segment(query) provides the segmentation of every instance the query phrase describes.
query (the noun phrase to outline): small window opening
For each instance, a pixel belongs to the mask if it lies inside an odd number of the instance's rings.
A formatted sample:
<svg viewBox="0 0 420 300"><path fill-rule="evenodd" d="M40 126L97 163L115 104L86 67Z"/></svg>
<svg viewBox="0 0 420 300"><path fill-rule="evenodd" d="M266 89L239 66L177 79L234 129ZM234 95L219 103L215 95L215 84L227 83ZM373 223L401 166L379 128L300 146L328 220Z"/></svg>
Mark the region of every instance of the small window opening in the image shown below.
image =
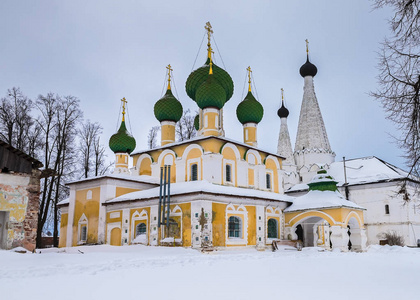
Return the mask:
<svg viewBox="0 0 420 300"><path fill-rule="evenodd" d="M226 167L226 181L228 182L232 182L231 175L231 165L227 164Z"/></svg>
<svg viewBox="0 0 420 300"><path fill-rule="evenodd" d="M390 214L389 210L389 206L387 203L385 206L385 214L389 215Z"/></svg>
<svg viewBox="0 0 420 300"><path fill-rule="evenodd" d="M191 181L197 181L198 179L198 165L196 164L192 164L191 167Z"/></svg>
<svg viewBox="0 0 420 300"><path fill-rule="evenodd" d="M87 239L87 226L82 226L81 229L80 241L85 242Z"/></svg>
<svg viewBox="0 0 420 300"><path fill-rule="evenodd" d="M267 189L271 189L271 174L267 173L266 176L266 187Z"/></svg>

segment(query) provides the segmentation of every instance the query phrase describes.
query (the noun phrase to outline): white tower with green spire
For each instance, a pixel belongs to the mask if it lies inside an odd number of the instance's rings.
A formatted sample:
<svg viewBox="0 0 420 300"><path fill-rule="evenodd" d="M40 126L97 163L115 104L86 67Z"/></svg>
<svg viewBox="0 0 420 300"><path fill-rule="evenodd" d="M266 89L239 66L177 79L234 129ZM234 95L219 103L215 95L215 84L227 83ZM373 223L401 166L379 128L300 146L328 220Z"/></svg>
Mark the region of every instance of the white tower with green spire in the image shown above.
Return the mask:
<svg viewBox="0 0 420 300"><path fill-rule="evenodd" d="M294 152L294 156L302 182L309 182L321 166L327 168L335 159L335 154L331 149L324 123L317 99L315 93L313 79L317 72L317 68L309 60L308 42L306 39L307 61L300 69L300 73L304 80L304 91L299 120L295 147Z"/></svg>

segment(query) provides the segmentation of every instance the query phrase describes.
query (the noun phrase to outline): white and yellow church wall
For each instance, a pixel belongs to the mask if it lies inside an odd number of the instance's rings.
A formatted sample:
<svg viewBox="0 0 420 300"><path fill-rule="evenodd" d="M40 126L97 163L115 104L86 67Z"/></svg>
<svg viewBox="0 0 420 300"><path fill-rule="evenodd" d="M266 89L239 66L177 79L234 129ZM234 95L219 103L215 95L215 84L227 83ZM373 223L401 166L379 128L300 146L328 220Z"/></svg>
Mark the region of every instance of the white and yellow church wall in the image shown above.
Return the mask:
<svg viewBox="0 0 420 300"><path fill-rule="evenodd" d="M198 171L198 176L197 180L206 180L216 184L229 185L237 187L250 187L263 190L267 190L279 193L283 193L283 173L281 170L281 158L239 145L218 139L207 139L193 143L188 143L181 145L176 145L165 150L159 149L138 155L134 156L134 161L136 164L136 170L139 175L146 174L150 172L152 177L160 178L160 168L164 165L171 165L171 182L182 182L191 180L191 166L196 163ZM230 178L226 176L227 168L230 167ZM267 174L269 174L270 184L266 185ZM142 167L146 167L146 171L142 171Z"/></svg>
<svg viewBox="0 0 420 300"><path fill-rule="evenodd" d="M349 239L348 230L348 226L350 226L353 248L357 250L361 250L365 249L367 240L364 224L363 214L363 210L340 207L339 208L321 209L287 212L284 213L285 223L285 238L294 240L298 239L296 232L296 228L300 223L304 228L305 234L311 236L311 230L314 230L314 234L318 234L317 242L317 246L323 247L329 249L330 245L329 241L331 241L333 248L337 248L343 251L348 251L348 245ZM322 232L315 233L314 226L322 227ZM311 220L310 226L305 227L305 220ZM313 224L314 220L316 220L317 224Z"/></svg>
<svg viewBox="0 0 420 300"><path fill-rule="evenodd" d="M106 209L102 204L107 200L114 198L127 193L128 193L157 186L151 184L105 177L96 179L83 181L70 184L69 204L61 207L62 215L60 226L60 236L59 247L70 247L85 244L104 243L106 234L105 230L106 218ZM81 236L83 227L87 229L86 240Z"/></svg>
<svg viewBox="0 0 420 300"><path fill-rule="evenodd" d="M417 240L420 236L420 210L418 204L417 197L413 197L415 194L415 188L408 183L407 190L411 197L409 202L403 201L403 195L400 193L402 181L387 182L349 186L349 199L359 205L365 208L364 217L365 224L368 242L370 244L379 244L380 240L386 239L382 236L389 231L395 231L403 237L406 245L417 246ZM340 191L345 194L344 188L339 187Z"/></svg>
<svg viewBox="0 0 420 300"><path fill-rule="evenodd" d="M276 204L267 207L267 201L248 198L239 199L235 197L194 193L196 194L176 195L171 197L171 207L170 218L178 223L182 234L174 238L177 246L200 248L203 241L208 241L216 247L248 246L263 245L271 243L272 239L267 240L267 223L270 218L278 219L278 237L282 237L282 222L281 212L287 204L270 201ZM167 235L163 232L165 225L158 231L157 226L158 199L153 199L107 204L107 234L106 243L113 245L131 245L135 237L135 228L140 223L146 224L147 230L147 244L156 246ZM228 228L228 221L231 216L239 217L241 224L241 235L237 237L229 237ZM202 213L205 221L204 228L201 227L200 220Z"/></svg>

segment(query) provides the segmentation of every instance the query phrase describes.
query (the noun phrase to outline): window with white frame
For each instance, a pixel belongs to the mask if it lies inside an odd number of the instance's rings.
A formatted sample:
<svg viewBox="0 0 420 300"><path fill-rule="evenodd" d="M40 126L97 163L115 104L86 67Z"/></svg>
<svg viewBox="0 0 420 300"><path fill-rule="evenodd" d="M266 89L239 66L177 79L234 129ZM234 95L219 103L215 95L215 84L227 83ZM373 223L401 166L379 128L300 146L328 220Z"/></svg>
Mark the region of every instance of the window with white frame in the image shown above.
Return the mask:
<svg viewBox="0 0 420 300"><path fill-rule="evenodd" d="M231 238L242 238L242 233L241 218L240 218L236 216L230 216L228 222L228 237Z"/></svg>
<svg viewBox="0 0 420 300"><path fill-rule="evenodd" d="M88 220L84 213L83 213L78 222L78 243L81 244L86 243L87 239L88 231Z"/></svg>

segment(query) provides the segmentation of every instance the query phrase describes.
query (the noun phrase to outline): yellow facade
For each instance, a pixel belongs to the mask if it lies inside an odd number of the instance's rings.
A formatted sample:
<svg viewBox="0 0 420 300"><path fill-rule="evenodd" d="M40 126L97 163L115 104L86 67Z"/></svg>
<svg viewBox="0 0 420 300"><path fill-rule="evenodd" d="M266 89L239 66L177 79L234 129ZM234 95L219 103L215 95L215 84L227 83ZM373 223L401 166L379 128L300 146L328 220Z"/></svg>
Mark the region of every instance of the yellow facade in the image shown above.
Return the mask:
<svg viewBox="0 0 420 300"><path fill-rule="evenodd" d="M247 144L251 146L256 146L257 142L257 125L252 123L253 124L247 125L249 124L244 124L243 129L243 139L245 144Z"/></svg>
<svg viewBox="0 0 420 300"><path fill-rule="evenodd" d="M175 142L175 122L173 122L163 121L161 124L161 145L163 146L167 144Z"/></svg>
<svg viewBox="0 0 420 300"><path fill-rule="evenodd" d="M204 109L203 112L203 119L204 119L202 131L204 136L218 136L220 135L219 128L219 110L215 109Z"/></svg>
<svg viewBox="0 0 420 300"><path fill-rule="evenodd" d="M212 222L213 234L213 245L216 247L225 247L226 245L225 241L226 221L225 217L227 204L219 203L214 203L216 202L212 203L212 212L213 218Z"/></svg>
<svg viewBox="0 0 420 300"><path fill-rule="evenodd" d="M74 210L73 231L73 238L72 245L74 246L78 245L80 232L79 231L79 221L84 213L88 220L88 227L86 244L92 244L97 243L98 239L98 232L100 193L100 187L95 187L97 188L85 189L76 191L76 198Z"/></svg>
<svg viewBox="0 0 420 300"><path fill-rule="evenodd" d="M327 221L331 225L338 225L342 227L346 228L350 219L353 217L358 221L360 228L364 228L363 211L358 209L357 210L344 207L339 208L325 209L317 210L313 210L294 212L285 212L285 222L287 227L292 227L299 222L304 219L311 217L319 217Z"/></svg>
<svg viewBox="0 0 420 300"><path fill-rule="evenodd" d="M62 213L61 215L60 228L59 247L64 247L66 246L67 238L67 234L68 218L68 214L66 213Z"/></svg>

